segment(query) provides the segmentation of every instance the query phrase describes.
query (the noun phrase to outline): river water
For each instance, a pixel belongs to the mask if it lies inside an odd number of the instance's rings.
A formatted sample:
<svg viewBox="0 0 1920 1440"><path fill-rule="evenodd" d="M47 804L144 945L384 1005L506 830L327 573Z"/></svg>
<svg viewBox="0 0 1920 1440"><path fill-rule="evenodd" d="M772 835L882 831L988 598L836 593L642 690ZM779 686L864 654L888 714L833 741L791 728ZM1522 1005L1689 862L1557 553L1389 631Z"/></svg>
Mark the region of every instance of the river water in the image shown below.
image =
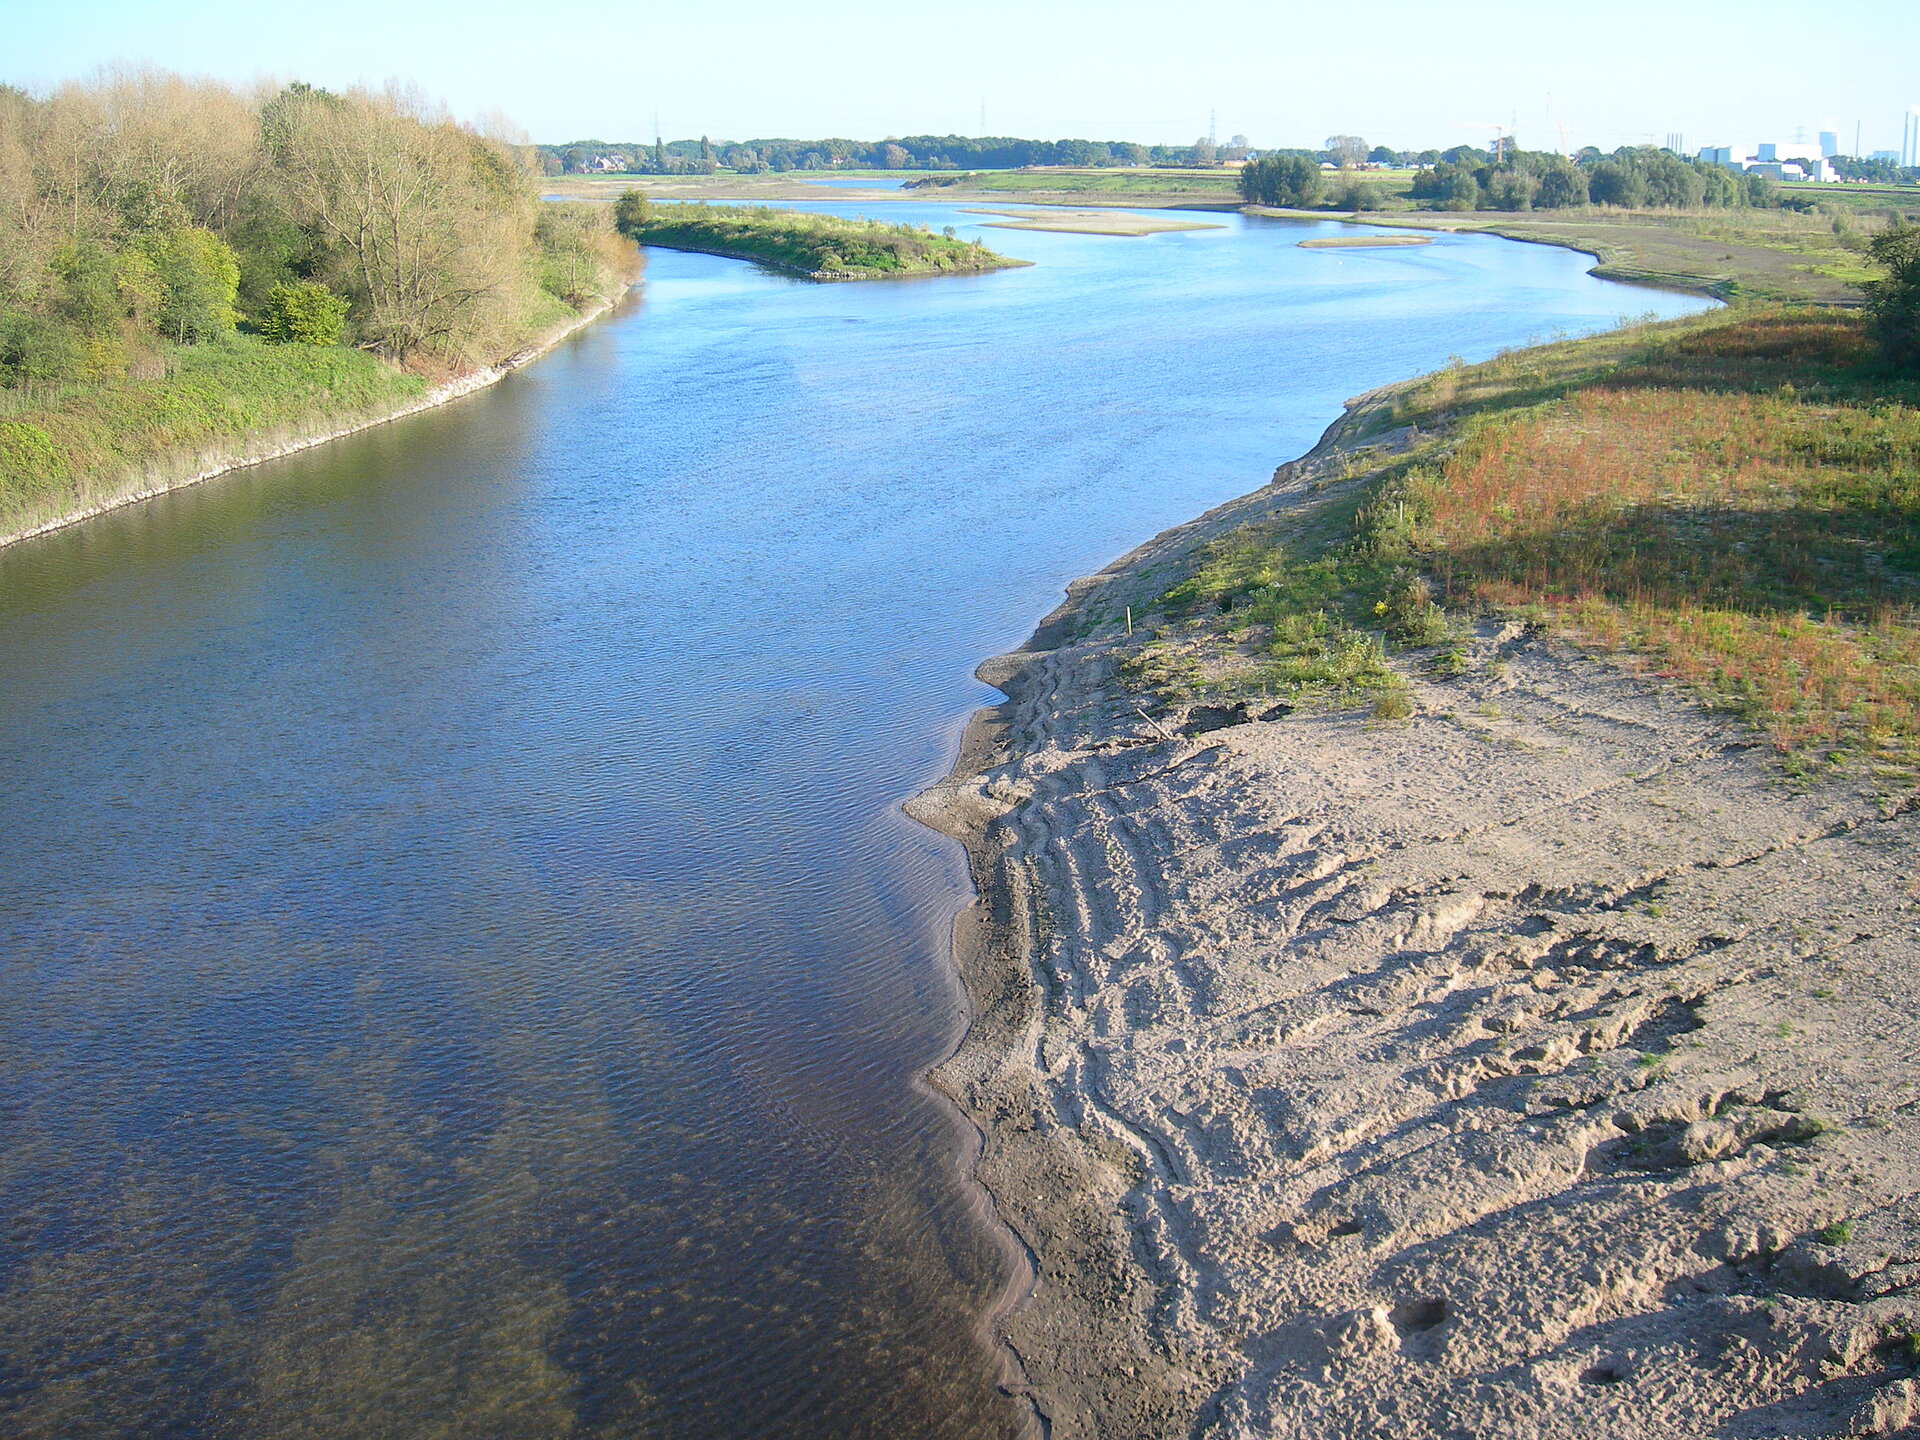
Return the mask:
<svg viewBox="0 0 1920 1440"><path fill-rule="evenodd" d="M979 1324L1008 1280L1001 1242L962 1181L971 1132L915 1079L953 1045L963 1014L943 945L966 880L956 849L899 817L897 802L943 771L966 713L989 696L971 666L1019 642L1069 578L1265 478L1314 439L1347 395L1447 360L1701 301L1595 282L1572 253L1476 237L1371 253L1296 249L1308 226L1225 217L1226 228L1137 239L984 231L1034 269L900 284L813 286L716 258L655 251L644 294L534 367L471 400L0 551L0 1432L10 1437L898 1437L1005 1437L1016 1422ZM981 216L909 202L885 213L971 232Z"/></svg>

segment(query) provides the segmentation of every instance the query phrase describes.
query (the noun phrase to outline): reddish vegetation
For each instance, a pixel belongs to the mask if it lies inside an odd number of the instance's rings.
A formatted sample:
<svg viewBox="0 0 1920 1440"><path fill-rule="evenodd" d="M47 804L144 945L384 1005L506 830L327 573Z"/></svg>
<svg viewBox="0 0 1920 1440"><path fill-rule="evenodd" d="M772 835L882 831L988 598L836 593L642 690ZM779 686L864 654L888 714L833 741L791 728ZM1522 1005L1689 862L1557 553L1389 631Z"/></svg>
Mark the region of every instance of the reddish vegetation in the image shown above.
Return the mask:
<svg viewBox="0 0 1920 1440"><path fill-rule="evenodd" d="M1423 519L1419 544L1445 588L1456 597L1535 606L1594 644L1649 651L1665 673L1692 683L1759 722L1781 750L1801 756L1863 747L1905 771L1920 731L1920 415L1914 383L1876 372L1859 322L1841 314L1776 311L1685 336L1596 383L1535 408L1469 421L1461 446L1438 471L1416 471L1407 489Z"/></svg>

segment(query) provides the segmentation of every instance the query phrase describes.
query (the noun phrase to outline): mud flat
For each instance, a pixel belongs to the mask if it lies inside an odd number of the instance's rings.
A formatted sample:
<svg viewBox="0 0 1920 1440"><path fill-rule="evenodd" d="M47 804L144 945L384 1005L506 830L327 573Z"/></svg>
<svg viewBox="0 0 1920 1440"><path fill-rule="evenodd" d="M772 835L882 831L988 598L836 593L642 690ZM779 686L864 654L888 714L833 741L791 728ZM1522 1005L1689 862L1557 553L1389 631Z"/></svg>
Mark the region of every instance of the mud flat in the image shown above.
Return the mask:
<svg viewBox="0 0 1920 1440"><path fill-rule="evenodd" d="M1820 1436L1889 1433L1920 1420L1920 1017L1915 815L1864 790L1790 787L1747 731L1663 683L1500 620L1479 622L1451 679L1405 661L1412 716L1218 707L1146 719L1115 668L1129 638L1203 542L1244 521L1339 499L1360 446L1391 450L1404 435L1359 437L1365 397L1313 452L1259 491L1161 537L1072 590L1025 648L980 668L1009 698L974 718L954 773L908 808L967 845L980 897L955 930L976 1019L960 1052L934 1075L986 1132L978 1176L1034 1256L1032 1294L1000 1324L1054 1437Z"/></svg>

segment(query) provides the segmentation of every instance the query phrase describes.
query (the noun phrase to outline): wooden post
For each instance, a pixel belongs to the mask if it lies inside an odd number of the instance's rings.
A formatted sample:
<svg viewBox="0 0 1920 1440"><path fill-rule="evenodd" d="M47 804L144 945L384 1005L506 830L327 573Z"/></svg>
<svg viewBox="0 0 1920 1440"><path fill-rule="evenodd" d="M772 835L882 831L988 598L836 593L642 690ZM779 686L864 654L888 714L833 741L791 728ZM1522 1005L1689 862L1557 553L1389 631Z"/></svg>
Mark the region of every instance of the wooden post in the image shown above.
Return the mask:
<svg viewBox="0 0 1920 1440"><path fill-rule="evenodd" d="M1128 637L1132 637L1133 633L1133 625L1130 605L1126 609L1126 617L1127 633Z"/></svg>

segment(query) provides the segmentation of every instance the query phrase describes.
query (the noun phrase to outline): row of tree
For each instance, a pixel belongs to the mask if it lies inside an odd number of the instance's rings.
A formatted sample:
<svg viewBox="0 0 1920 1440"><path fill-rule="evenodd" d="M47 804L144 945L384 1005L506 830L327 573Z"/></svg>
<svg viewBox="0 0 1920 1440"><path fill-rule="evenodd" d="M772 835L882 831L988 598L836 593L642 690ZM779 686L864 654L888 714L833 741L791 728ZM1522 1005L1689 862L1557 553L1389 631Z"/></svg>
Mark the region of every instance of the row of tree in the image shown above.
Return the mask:
<svg viewBox="0 0 1920 1440"><path fill-rule="evenodd" d="M335 94L301 85L252 93L153 71L113 72L40 98L0 86L0 384L105 379L164 370L166 346L219 341L242 326L280 343L352 343L400 360L419 357L452 366L496 359L563 300L576 304L612 290L633 254L600 207L543 207L522 150L454 122L415 95L396 91Z"/></svg>
<svg viewBox="0 0 1920 1440"><path fill-rule="evenodd" d="M1623 208L1687 209L1778 205L1780 192L1771 180L1680 157L1653 147L1625 147L1608 156L1591 149L1572 159L1558 154L1509 149L1497 157L1467 146L1436 155L1433 163L1414 177L1408 194L1419 204L1442 211L1562 209L1592 204ZM1293 152L1265 156L1241 170L1241 195L1250 203L1289 208L1312 208L1328 201L1343 209L1378 209L1378 196L1355 175L1329 175L1312 153Z"/></svg>
<svg viewBox="0 0 1920 1440"><path fill-rule="evenodd" d="M771 139L714 142L708 139L645 143L582 140L563 146L534 146L540 167L548 174L581 173L610 168L644 174L715 173L721 169L744 173L830 170L839 168L942 171L1021 168L1029 166L1094 166L1209 165L1245 157L1249 150L1244 136L1219 146L1204 137L1187 146L1149 146L1131 142L1072 139L1044 141L1007 137L921 136L867 142L840 138L813 140Z"/></svg>

